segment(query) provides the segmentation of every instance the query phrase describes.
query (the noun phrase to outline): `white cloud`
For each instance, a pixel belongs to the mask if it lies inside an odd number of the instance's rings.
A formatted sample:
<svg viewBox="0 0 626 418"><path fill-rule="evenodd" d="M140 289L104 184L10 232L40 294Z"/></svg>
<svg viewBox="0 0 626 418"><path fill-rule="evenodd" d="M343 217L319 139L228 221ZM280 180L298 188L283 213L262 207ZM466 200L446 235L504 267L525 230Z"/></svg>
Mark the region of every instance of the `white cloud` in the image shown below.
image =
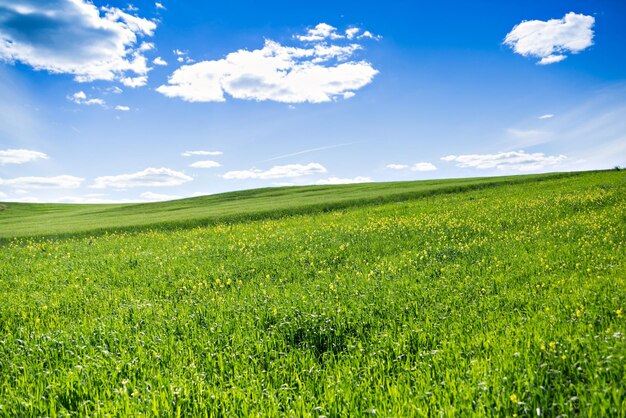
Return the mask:
<svg viewBox="0 0 626 418"><path fill-rule="evenodd" d="M108 176L97 177L91 187L94 188L119 188L142 187L140 186L151 187L177 186L193 180L193 178L181 172L175 171L168 168L160 167L162 168L148 168L142 171L136 173Z"/></svg>
<svg viewBox="0 0 626 418"><path fill-rule="evenodd" d="M447 162L456 162L458 167L467 168L485 169L496 168L502 170L531 171L541 170L545 167L560 163L567 159L565 155L551 156L547 156L542 153L535 153L529 154L522 150L518 151L506 152L495 154L450 155L440 159Z"/></svg>
<svg viewBox="0 0 626 418"><path fill-rule="evenodd" d="M147 84L147 76L139 76L137 77L122 77L120 80L121 83L126 86L132 88L141 87Z"/></svg>
<svg viewBox="0 0 626 418"><path fill-rule="evenodd" d="M17 2L6 0L0 0L0 59L10 62L18 61L39 70L44 70L53 73L74 75L75 81L86 82L97 80L136 80L131 85L140 85L138 77L145 77L149 70L143 53L147 45L139 45L139 38L153 35L156 25L153 21L132 15L113 7L103 7L99 9L88 0L21 0Z"/></svg>
<svg viewBox="0 0 626 418"><path fill-rule="evenodd" d="M360 32L360 28L352 27L353 28L348 28L345 32L347 40L348 39L352 39Z"/></svg>
<svg viewBox="0 0 626 418"><path fill-rule="evenodd" d="M153 59L152 63L156 65L165 66L169 64L161 57L157 57Z"/></svg>
<svg viewBox="0 0 626 418"><path fill-rule="evenodd" d="M170 200L181 199L182 197L183 196L173 195L169 195L151 192L149 191L150 192L145 192L140 195L140 197L147 200L156 201L165 201Z"/></svg>
<svg viewBox="0 0 626 418"><path fill-rule="evenodd" d="M363 47L359 44L337 45L320 42L303 48L286 46L267 39L263 47L252 51L243 49L231 53L221 60L204 61L191 65L185 65L176 70L168 79L168 84L158 87L157 91L169 97L179 97L188 102L222 102L226 100L225 94L237 99L289 103L320 103L353 96L356 91L371 83L378 71L365 61L352 59L353 55ZM338 39L332 27L319 25L307 35L297 38L301 40L312 40ZM182 58L183 52L175 49L175 54Z"/></svg>
<svg viewBox="0 0 626 418"><path fill-rule="evenodd" d="M77 104L82 105L94 105L105 106L106 104L104 100L97 98L89 98L84 91L79 91L67 97L67 99Z"/></svg>
<svg viewBox="0 0 626 418"><path fill-rule="evenodd" d="M593 45L593 26L595 22L594 17L570 12L561 19L552 19L544 22L539 20L525 21L517 25L505 37L504 44L512 48L514 52L523 56L540 58L538 64L543 65L555 63L563 60L567 57L567 53L578 53Z"/></svg>
<svg viewBox="0 0 626 418"><path fill-rule="evenodd" d="M427 162L419 162L421 163L416 163L410 167L411 172L412 171L418 171L422 172L429 171L433 171L437 170L437 168L434 164Z"/></svg>
<svg viewBox="0 0 626 418"><path fill-rule="evenodd" d="M7 164L21 164L40 159L48 159L49 157L44 153L32 150L22 149L7 149L5 150L0 150L0 165Z"/></svg>
<svg viewBox="0 0 626 418"><path fill-rule="evenodd" d="M394 170L405 170L425 172L426 171L434 171L438 169L434 164L427 162L420 162L414 164L410 166L406 164L389 164L385 167Z"/></svg>
<svg viewBox="0 0 626 418"><path fill-rule="evenodd" d="M567 58L567 56L565 55L549 55L551 56L544 57L537 63L540 65L546 65L560 62Z"/></svg>
<svg viewBox="0 0 626 418"><path fill-rule="evenodd" d="M187 157L194 156L216 156L223 155L223 152L219 151L212 151L198 150L196 151L186 151L181 154L181 156Z"/></svg>
<svg viewBox="0 0 626 418"><path fill-rule="evenodd" d="M8 197L8 195L0 191L0 198L4 198Z"/></svg>
<svg viewBox="0 0 626 418"><path fill-rule="evenodd" d="M393 163L395 164L389 164L385 167L393 170L404 170L409 168L409 166L405 164L397 164Z"/></svg>
<svg viewBox="0 0 626 418"><path fill-rule="evenodd" d="M540 116L539 115L539 119L549 119L554 117L554 115L552 114L545 114Z"/></svg>
<svg viewBox="0 0 626 418"><path fill-rule="evenodd" d="M365 38L369 39L378 40L382 39L382 36L373 34L369 31L365 30L362 34L358 36L358 39L362 39Z"/></svg>
<svg viewBox="0 0 626 418"><path fill-rule="evenodd" d="M317 180L315 183L317 185L321 185L344 184L351 184L371 182L374 181L369 177L358 176L353 178L347 178L331 177L324 179Z"/></svg>
<svg viewBox="0 0 626 418"><path fill-rule="evenodd" d="M157 9L161 9L165 10L166 9L164 5L163 4L159 2L155 2L155 6Z"/></svg>
<svg viewBox="0 0 626 418"><path fill-rule="evenodd" d="M0 179L0 186L7 186L16 188L27 189L63 188L78 188L85 179L68 175L59 175L61 176L41 177L35 177L29 176L10 179Z"/></svg>
<svg viewBox="0 0 626 418"><path fill-rule="evenodd" d="M115 110L122 111L129 111L130 109L130 107L122 105L117 105L116 107L115 105Z"/></svg>
<svg viewBox="0 0 626 418"><path fill-rule="evenodd" d="M346 37L337 33L337 28L334 27L325 23L320 23L313 28L308 29L306 35L296 35L295 38L303 42L316 42L323 41L327 39L335 40L344 38Z"/></svg>
<svg viewBox="0 0 626 418"><path fill-rule="evenodd" d="M237 171L230 171L221 176L225 179L235 179L239 180L250 179L265 179L288 178L292 178L328 172L323 165L316 163L310 163L308 164L291 164L280 166L275 166L267 170L262 170L256 169Z"/></svg>
<svg viewBox="0 0 626 418"><path fill-rule="evenodd" d="M190 167L197 168L216 168L221 166L221 164L215 161L209 160L206 160L202 161L198 161L191 164Z"/></svg>

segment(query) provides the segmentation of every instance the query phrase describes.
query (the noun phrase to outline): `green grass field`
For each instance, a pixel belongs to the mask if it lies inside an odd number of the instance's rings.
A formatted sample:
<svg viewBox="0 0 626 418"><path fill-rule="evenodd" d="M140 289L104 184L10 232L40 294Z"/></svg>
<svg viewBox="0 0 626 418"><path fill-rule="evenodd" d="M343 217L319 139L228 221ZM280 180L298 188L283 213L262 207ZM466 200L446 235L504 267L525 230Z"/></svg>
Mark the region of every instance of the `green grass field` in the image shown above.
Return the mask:
<svg viewBox="0 0 626 418"><path fill-rule="evenodd" d="M20 236L58 236L82 233L92 234L104 231L130 231L144 229L148 226L157 227L161 230L247 220L278 218L286 215L309 214L351 207L414 199L419 197L532 181L541 181L546 179L572 175L560 173L508 177L478 178L390 183L372 183L352 185L273 188L249 190L159 203L104 205L0 203L0 240Z"/></svg>
<svg viewBox="0 0 626 418"><path fill-rule="evenodd" d="M626 175L623 170L558 175L257 190L156 204L83 206L7 204L0 213L0 406L0 416L490 416L626 416Z"/></svg>

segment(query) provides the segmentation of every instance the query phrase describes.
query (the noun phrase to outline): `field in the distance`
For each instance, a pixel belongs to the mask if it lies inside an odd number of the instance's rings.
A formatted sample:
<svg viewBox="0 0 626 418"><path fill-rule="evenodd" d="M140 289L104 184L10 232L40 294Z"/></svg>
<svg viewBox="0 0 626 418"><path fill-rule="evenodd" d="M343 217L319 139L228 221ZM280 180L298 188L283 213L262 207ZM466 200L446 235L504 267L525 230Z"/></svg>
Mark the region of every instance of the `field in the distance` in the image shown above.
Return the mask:
<svg viewBox="0 0 626 418"><path fill-rule="evenodd" d="M306 202L268 198L264 208L247 199L231 199L229 212L207 211L172 218L157 207L174 209L184 201L113 207L8 204L0 214L0 384L0 416L250 416L423 416L626 416L626 176L622 170L567 175L466 180L476 183L465 188L452 181L421 183L439 191L418 191L420 183L333 187ZM103 226L120 232L89 234L102 209ZM314 193L318 188L241 193ZM342 200L342 193L362 194ZM208 224L184 229L175 226ZM57 238L25 237L40 234Z"/></svg>
<svg viewBox="0 0 626 418"><path fill-rule="evenodd" d="M125 231L140 230L150 226L161 229L170 229L258 219L280 218L286 215L306 214L380 203L402 201L419 197L529 181L541 181L545 179L571 175L567 173L548 174L502 177L403 182L373 183L350 185L287 187L247 190L165 202L136 204L103 204L99 205L69 204L44 204L0 203L0 240L20 236L57 236L108 231Z"/></svg>

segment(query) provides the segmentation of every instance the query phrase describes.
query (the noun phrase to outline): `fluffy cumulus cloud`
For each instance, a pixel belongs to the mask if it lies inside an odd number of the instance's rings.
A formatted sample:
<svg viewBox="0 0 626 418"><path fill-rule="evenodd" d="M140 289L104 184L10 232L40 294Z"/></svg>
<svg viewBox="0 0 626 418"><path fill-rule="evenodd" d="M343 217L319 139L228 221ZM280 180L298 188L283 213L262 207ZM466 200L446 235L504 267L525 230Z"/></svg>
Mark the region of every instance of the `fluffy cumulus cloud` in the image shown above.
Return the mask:
<svg viewBox="0 0 626 418"><path fill-rule="evenodd" d="M18 189L35 189L58 188L64 188L69 189L78 188L85 179L68 175L58 175L60 176L42 177L34 177L30 176L26 177L21 177L10 179L0 179L0 186L6 186Z"/></svg>
<svg viewBox="0 0 626 418"><path fill-rule="evenodd" d="M315 183L317 185L323 185L344 184L348 184L365 183L374 181L370 177L358 176L353 178L347 178L331 177L324 179L317 180Z"/></svg>
<svg viewBox="0 0 626 418"><path fill-rule="evenodd" d="M311 163L307 164L291 164L279 166L275 166L267 170L256 169L236 171L230 171L221 176L225 179L230 180L234 179L238 180L255 179L259 179L263 180L268 179L289 178L293 178L322 173L326 173L327 169L322 165L318 163Z"/></svg>
<svg viewBox="0 0 626 418"><path fill-rule="evenodd" d="M221 166L221 164L215 161L209 160L204 160L202 161L197 161L191 164L190 163L190 167L197 168L216 168Z"/></svg>
<svg viewBox="0 0 626 418"><path fill-rule="evenodd" d="M181 154L183 157L200 156L216 156L223 155L223 152L219 151L212 151L199 150L195 151L186 151Z"/></svg>
<svg viewBox="0 0 626 418"><path fill-rule="evenodd" d="M295 38L303 42L316 42L323 41L327 39L335 40L342 39L346 37L338 33L336 28L332 26L325 23L320 23L313 28L308 28L306 35L296 35ZM351 28L346 31L353 34L356 28Z"/></svg>
<svg viewBox="0 0 626 418"><path fill-rule="evenodd" d="M517 25L505 37L504 44L512 48L514 52L523 56L539 58L538 64L545 65L559 62L567 58L568 53L578 53L593 45L593 26L595 22L594 17L570 12L561 19L553 19L546 21L535 20L525 21Z"/></svg>
<svg viewBox="0 0 626 418"><path fill-rule="evenodd" d="M135 173L110 176L97 177L91 187L94 188L113 188L122 189L134 187L154 187L177 186L193 180L193 178L183 173L167 168L162 167L160 168L149 168Z"/></svg>
<svg viewBox="0 0 626 418"><path fill-rule="evenodd" d="M430 171L434 171L438 168L433 164L429 162L420 162L412 165L404 164L388 164L386 167L393 170L406 170L423 172Z"/></svg>
<svg viewBox="0 0 626 418"><path fill-rule="evenodd" d="M21 164L37 160L50 158L44 153L37 151L25 149L7 149L5 150L0 150L0 165L9 164Z"/></svg>
<svg viewBox="0 0 626 418"><path fill-rule="evenodd" d="M10 0L0 0L0 59L10 62L20 62L39 70L45 70L51 73L72 74L78 82L86 82L96 80L117 80L128 86L134 87L146 84L149 69L144 53L153 47L150 43L142 42L142 38L152 36L157 25L152 21L126 12L114 7L96 7L92 2L85 0L22 0L18 2Z"/></svg>
<svg viewBox="0 0 626 418"><path fill-rule="evenodd" d="M444 161L449 162L455 162L458 167L467 168L486 169L490 169L494 168L502 170L531 171L536 171L562 162L568 158L563 155L548 156L543 153L533 153L529 154L522 150L518 151L506 152L495 154L450 155L440 158Z"/></svg>
<svg viewBox="0 0 626 418"><path fill-rule="evenodd" d="M159 86L156 90L168 97L178 97L190 102L224 102L228 96L236 99L262 101L273 101L285 103L321 103L343 98L353 97L356 91L371 83L378 71L367 61L356 59L355 54L364 48L360 43L348 42L347 35L341 35L331 25L321 24L302 35L295 38L304 44L297 46L286 46L271 40L266 40L262 48L253 50L242 49L229 54L223 59L199 62L192 65L185 65L176 70L168 79L168 84Z"/></svg>
<svg viewBox="0 0 626 418"><path fill-rule="evenodd" d="M166 66L169 64L161 57L157 57L152 60L153 64L162 66Z"/></svg>

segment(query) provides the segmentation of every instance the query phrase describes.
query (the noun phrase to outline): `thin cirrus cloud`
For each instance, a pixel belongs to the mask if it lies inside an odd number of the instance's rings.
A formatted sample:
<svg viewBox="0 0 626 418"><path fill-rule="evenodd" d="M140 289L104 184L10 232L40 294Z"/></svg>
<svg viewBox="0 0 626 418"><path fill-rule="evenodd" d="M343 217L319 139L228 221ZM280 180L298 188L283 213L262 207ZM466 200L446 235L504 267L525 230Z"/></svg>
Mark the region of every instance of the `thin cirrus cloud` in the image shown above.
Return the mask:
<svg viewBox="0 0 626 418"><path fill-rule="evenodd" d="M538 120L539 119L544 120L546 119L550 119L554 117L554 114L546 114L539 116Z"/></svg>
<svg viewBox="0 0 626 418"><path fill-rule="evenodd" d="M186 151L180 154L184 157L199 156L218 156L223 155L223 152L219 151L213 151L198 150L194 151Z"/></svg>
<svg viewBox="0 0 626 418"><path fill-rule="evenodd" d="M87 82L97 80L118 81L130 87L146 85L149 68L144 54L154 46L150 43L142 42L140 38L151 37L157 26L153 21L127 13L116 7L97 7L88 0L51 0L43 2L38 0L22 0L18 2L6 0L0 0L0 59L9 62L20 62L38 70L44 70L52 73L73 75L77 82Z"/></svg>
<svg viewBox="0 0 626 418"><path fill-rule="evenodd" d="M259 179L264 180L268 179L293 178L317 174L326 173L327 169L322 165L318 163L309 163L307 164L290 164L279 166L275 166L267 170L256 169L235 171L230 171L222 175L222 178L229 180L236 180Z"/></svg>
<svg viewBox="0 0 626 418"><path fill-rule="evenodd" d="M190 163L190 167L195 168L214 168L221 167L221 164L218 162L210 160L203 160L201 161L197 161L191 164Z"/></svg>
<svg viewBox="0 0 626 418"><path fill-rule="evenodd" d="M223 59L199 62L191 65L185 65L176 70L168 79L168 83L157 88L157 91L168 97L177 97L189 102L225 102L228 96L235 99L261 101L272 101L284 103L322 103L342 98L347 99L353 97L356 91L371 83L378 71L367 61L355 59L354 55L364 47L358 43L346 43L346 36L338 34L334 27L323 23L310 30L304 35L294 37L305 46L286 46L266 38L263 48L253 50L241 49L229 54ZM342 44L335 43L342 40Z"/></svg>
<svg viewBox="0 0 626 418"><path fill-rule="evenodd" d="M546 65L559 62L567 58L567 54L575 54L584 50L593 45L593 26L595 22L595 17L569 12L561 19L551 19L547 21L534 20L522 22L514 27L505 37L504 44L512 48L514 52L522 56L539 58L538 65Z"/></svg>
<svg viewBox="0 0 626 418"><path fill-rule="evenodd" d="M89 187L94 188L111 188L122 189L136 187L157 187L178 186L193 180L193 178L183 173L165 167L157 168L150 168L134 173L109 176L104 176L98 177L94 180L94 184Z"/></svg>
<svg viewBox="0 0 626 418"><path fill-rule="evenodd" d="M6 186L18 189L39 189L58 188L71 189L78 188L85 179L69 175L58 175L60 176L41 177L29 176L10 179L0 179L0 186Z"/></svg>
<svg viewBox="0 0 626 418"><path fill-rule="evenodd" d="M505 152L494 154L449 155L440 159L447 162L455 162L458 167L465 168L488 169L495 168L501 170L530 171L535 171L540 170L548 166L553 166L562 162L568 158L563 155L558 155L550 156L543 153L533 153L529 154L522 150L518 151Z"/></svg>
<svg viewBox="0 0 626 418"><path fill-rule="evenodd" d="M118 111L122 111L127 112L125 111L130 111L130 107L128 106L120 105L116 105L114 109Z"/></svg>
<svg viewBox="0 0 626 418"><path fill-rule="evenodd" d="M47 159L49 158L47 154L37 151L25 149L7 149L5 150L0 150L0 165L9 164L22 164L42 159Z"/></svg>
<svg viewBox="0 0 626 418"><path fill-rule="evenodd" d="M433 164L429 162L420 162L412 165L402 164L390 164L386 165L386 168L399 171L406 170L421 172L434 171L438 168Z"/></svg>

